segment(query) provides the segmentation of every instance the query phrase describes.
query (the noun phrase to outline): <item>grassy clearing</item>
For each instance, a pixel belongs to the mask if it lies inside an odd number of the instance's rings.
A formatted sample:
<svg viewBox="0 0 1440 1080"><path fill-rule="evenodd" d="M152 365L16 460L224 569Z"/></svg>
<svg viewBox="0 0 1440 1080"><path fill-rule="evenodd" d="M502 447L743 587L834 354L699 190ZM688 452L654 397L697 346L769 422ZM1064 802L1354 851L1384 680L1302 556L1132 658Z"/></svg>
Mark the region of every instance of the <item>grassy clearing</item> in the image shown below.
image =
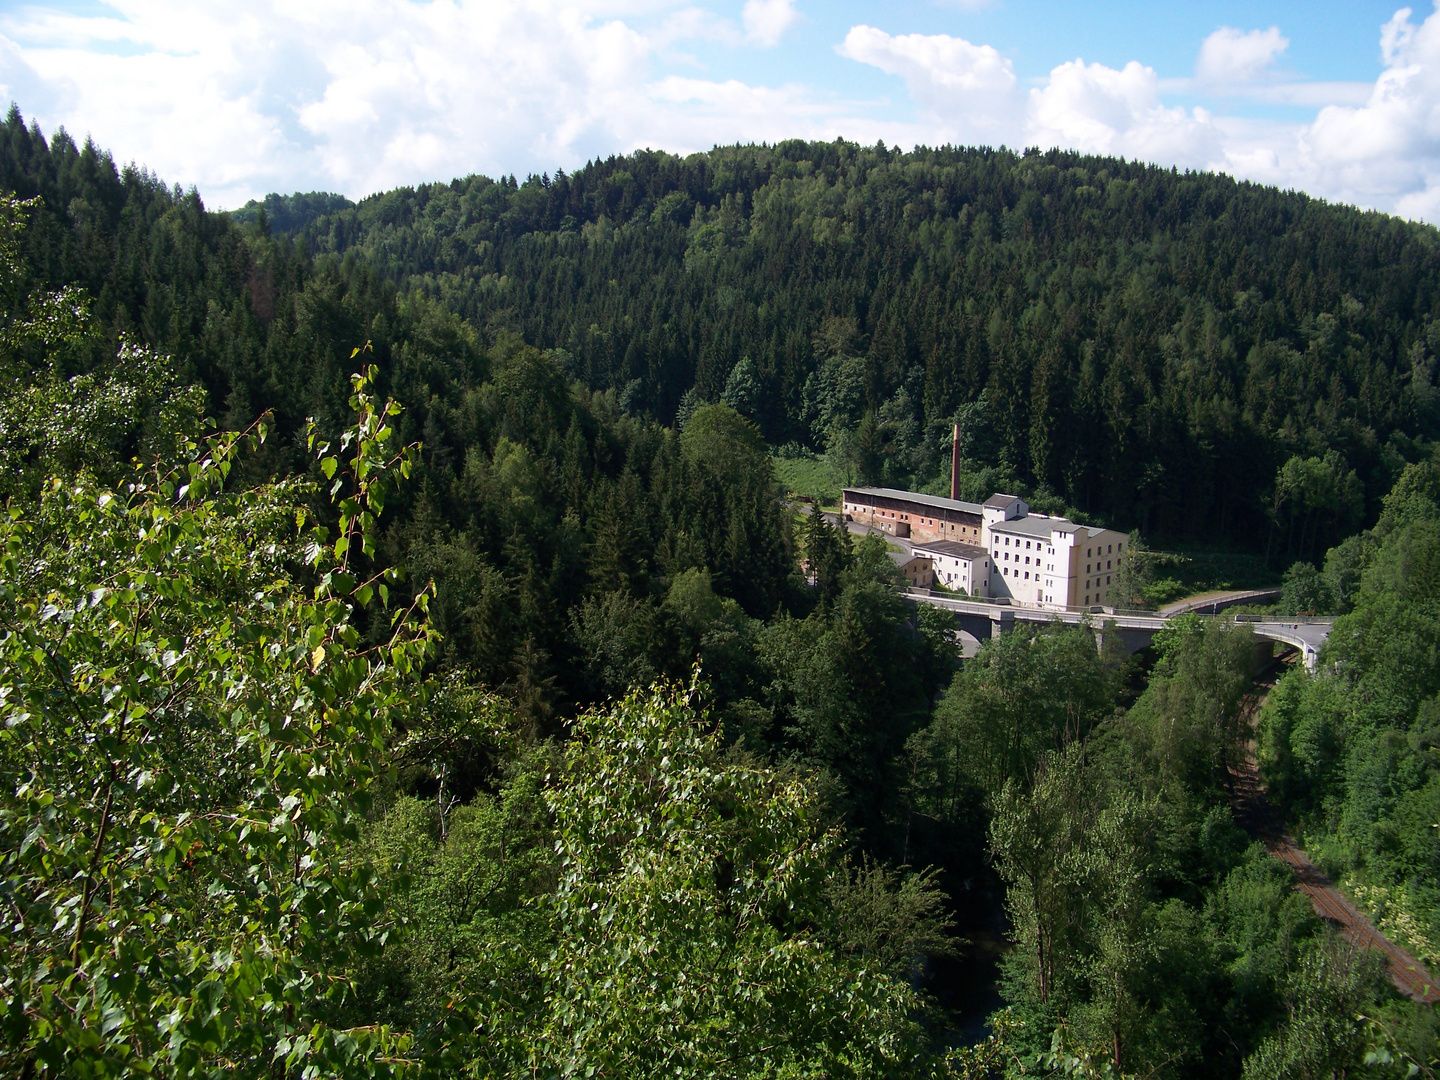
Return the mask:
<svg viewBox="0 0 1440 1080"><path fill-rule="evenodd" d="M789 495L804 496L825 507L838 505L845 480L841 470L825 457L808 456L792 458L772 458L776 476Z"/></svg>
<svg viewBox="0 0 1440 1080"><path fill-rule="evenodd" d="M1257 554L1192 550L1177 552L1158 552L1155 580L1145 593L1148 604L1159 606L1205 592L1269 588L1280 586L1282 573L1266 566L1263 557Z"/></svg>

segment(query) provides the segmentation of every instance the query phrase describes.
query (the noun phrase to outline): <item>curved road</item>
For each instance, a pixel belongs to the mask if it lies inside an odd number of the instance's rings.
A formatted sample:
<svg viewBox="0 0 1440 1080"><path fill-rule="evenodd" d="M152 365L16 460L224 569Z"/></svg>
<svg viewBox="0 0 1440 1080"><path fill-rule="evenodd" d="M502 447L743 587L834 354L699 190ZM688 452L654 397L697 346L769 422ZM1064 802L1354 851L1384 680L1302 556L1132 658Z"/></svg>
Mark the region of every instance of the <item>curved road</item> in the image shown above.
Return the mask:
<svg viewBox="0 0 1440 1080"><path fill-rule="evenodd" d="M1119 629L1152 633L1163 628L1168 619L1176 616L1155 612L1133 612L1099 609L1089 610L1036 608L1023 605L1006 605L978 599L932 594L929 590L910 588L902 591L907 598L960 613L993 617L1001 611L1017 621L1049 623L1057 621L1073 625L1089 622L1095 626L1113 624ZM1327 638L1333 623L1332 619L1302 618L1286 619L1241 615L1234 618L1251 626L1256 635L1287 644L1299 650L1307 668L1314 670L1320 649Z"/></svg>
<svg viewBox="0 0 1440 1080"><path fill-rule="evenodd" d="M1185 599L1154 612L1112 612L1086 614L1079 611L1040 609L1014 605L1003 608L1022 621L1063 622L1077 625L1087 619L1093 622L1114 622L1122 629L1154 631L1162 628L1166 619L1185 613L1218 614L1223 607L1279 596L1278 588L1207 593ZM1313 671L1321 647L1328 636L1333 619L1279 619L1240 615L1236 619L1250 622L1258 635L1290 645L1299 651L1307 667ZM994 612L999 605L951 596L938 596L921 589L906 589L908 598L952 610L975 614ZM876 535L909 554L916 545L911 540L890 535L877 528L846 519L834 512L823 512L832 523L841 524L853 535ZM814 509L800 503L801 513L814 513Z"/></svg>
<svg viewBox="0 0 1440 1080"><path fill-rule="evenodd" d="M1283 591L1278 587L1264 589L1215 591L1195 595L1159 608L1159 614L1170 616L1193 612L1200 612L1214 614L1223 608L1256 601L1279 599Z"/></svg>

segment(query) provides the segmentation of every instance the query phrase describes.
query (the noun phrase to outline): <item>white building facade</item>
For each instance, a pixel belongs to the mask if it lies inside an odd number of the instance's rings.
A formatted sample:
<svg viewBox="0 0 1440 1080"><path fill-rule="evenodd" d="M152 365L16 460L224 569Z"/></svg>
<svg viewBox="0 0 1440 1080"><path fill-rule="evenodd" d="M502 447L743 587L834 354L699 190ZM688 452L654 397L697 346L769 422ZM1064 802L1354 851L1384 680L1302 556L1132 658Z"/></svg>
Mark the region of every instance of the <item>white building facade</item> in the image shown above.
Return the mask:
<svg viewBox="0 0 1440 1080"><path fill-rule="evenodd" d="M985 549L979 546L952 541L938 541L914 547L914 554L928 559L933 566L933 581L950 590L976 596L990 596L991 560Z"/></svg>
<svg viewBox="0 0 1440 1080"><path fill-rule="evenodd" d="M991 558L990 595L1030 606L1053 608L1109 606L1121 558L1129 541L1126 533L1072 523L1069 519L1030 514L1028 505L1016 496L995 495L984 506L984 541Z"/></svg>

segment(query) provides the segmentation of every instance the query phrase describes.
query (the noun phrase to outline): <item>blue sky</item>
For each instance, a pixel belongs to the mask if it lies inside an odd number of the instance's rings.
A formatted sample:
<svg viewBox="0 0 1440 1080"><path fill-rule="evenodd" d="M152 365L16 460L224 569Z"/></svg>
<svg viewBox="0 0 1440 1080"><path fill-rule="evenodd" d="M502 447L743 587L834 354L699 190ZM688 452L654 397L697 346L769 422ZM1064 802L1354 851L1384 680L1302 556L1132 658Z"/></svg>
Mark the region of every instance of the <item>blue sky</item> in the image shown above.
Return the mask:
<svg viewBox="0 0 1440 1080"><path fill-rule="evenodd" d="M1070 147L1237 175L1425 220L1440 221L1440 18L1431 6L1369 2L1064 3L1057 0L916 0L910 3L798 0L257 0L76 0L47 4L0 3L0 90L49 131L60 125L185 186L196 184L212 206L231 207L269 191L329 189L356 197L399 184L575 167L591 157L648 146L687 153L725 142L840 137L899 145L952 142Z"/></svg>

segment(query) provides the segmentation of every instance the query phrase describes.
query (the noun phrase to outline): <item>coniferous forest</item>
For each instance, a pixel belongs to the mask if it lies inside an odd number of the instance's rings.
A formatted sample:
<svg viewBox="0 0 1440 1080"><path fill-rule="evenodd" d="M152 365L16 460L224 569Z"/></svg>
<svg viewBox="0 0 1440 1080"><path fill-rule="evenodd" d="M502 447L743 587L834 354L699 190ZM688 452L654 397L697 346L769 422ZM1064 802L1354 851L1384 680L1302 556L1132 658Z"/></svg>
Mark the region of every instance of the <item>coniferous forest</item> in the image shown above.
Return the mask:
<svg viewBox="0 0 1440 1080"><path fill-rule="evenodd" d="M1239 780L1253 766L1284 826L1390 940L1440 965L1440 401L1440 239L1433 228L1229 179L1071 153L790 142L680 157L647 151L544 177L473 177L351 201L325 193L274 195L229 214L62 132L47 137L13 108L0 131L0 478L7 511L0 519L0 1064L9 1076L1246 1077L1434 1076L1440 1057L1435 1007L1400 995L1380 958L1324 922L1235 810ZM1284 582L1276 612L1337 617L1314 673L1227 617L1175 619L1139 654L1089 627L1024 626L968 651L943 610L907 600L883 539L852 536L786 498L776 470L807 461L852 481L948 493L953 424L961 424L964 497L1018 491L1038 508L1137 532L1151 546L1243 556ZM1136 545L1137 597L1164 560Z"/></svg>

